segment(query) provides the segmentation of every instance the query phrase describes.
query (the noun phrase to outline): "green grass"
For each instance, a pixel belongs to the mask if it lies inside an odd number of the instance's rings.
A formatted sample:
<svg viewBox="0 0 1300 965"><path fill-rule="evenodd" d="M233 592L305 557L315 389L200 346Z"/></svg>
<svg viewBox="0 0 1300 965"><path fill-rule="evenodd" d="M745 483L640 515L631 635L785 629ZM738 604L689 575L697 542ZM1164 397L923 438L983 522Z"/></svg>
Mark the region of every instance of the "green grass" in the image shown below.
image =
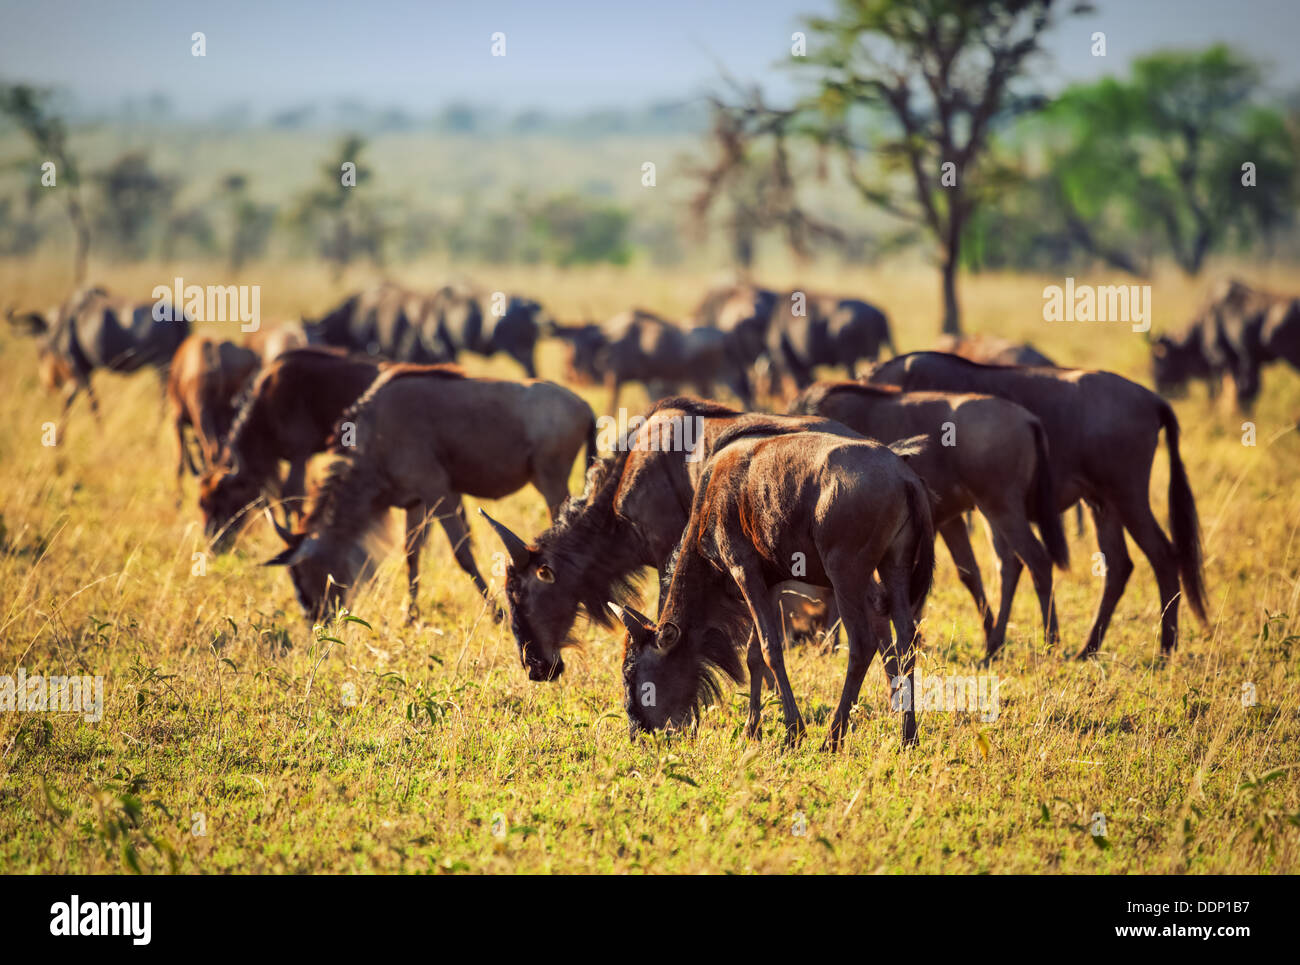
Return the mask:
<svg viewBox="0 0 1300 965"><path fill-rule="evenodd" d="M653 872L1296 872L1300 867L1300 722L1295 681L1300 665L1300 437L1300 376L1280 369L1267 372L1255 449L1241 446L1240 418L1211 406L1200 391L1176 406L1203 528L1211 626L1185 618L1181 650L1169 664L1158 662L1158 604L1152 572L1141 555L1099 661L1073 663L1099 595L1091 538L1071 535L1073 567L1057 579L1064 646L1049 653L1041 642L1031 589L1022 581L1005 655L993 669L1003 680L996 722L943 712L922 715L920 747L903 752L879 663L869 673L844 753L830 757L817 749L843 678L846 656L799 649L788 658L791 680L811 727L808 743L783 751L778 706L769 700L762 742L744 740L742 687L707 714L697 735L629 742L619 687L621 641L611 632L588 629L560 684L529 683L507 628L492 624L438 532L424 555L423 627L403 625L404 577L394 558L351 609L370 624L342 623L317 640L298 614L285 573L257 565L279 549L269 526L253 525L235 552L194 575L201 540L191 481L178 509L173 485L174 449L151 378L98 377L103 425L79 407L58 447L41 446L42 423L57 419L58 403L38 387L31 345L0 332L0 672L103 674L105 710L98 724L70 714L0 714L0 872L648 871ZM969 327L1030 337L1048 354L1145 379L1144 344L1124 326L1045 325L1040 310L1043 279L965 278ZM693 304L709 278L604 269L577 274L515 269L483 283L537 293L562 316L611 313L634 302L678 314ZM942 550L920 664L926 673L974 673L983 646L973 607ZM889 308L905 349L928 344L938 312L932 275L896 269L847 275L809 272L819 288L859 292ZM337 295L314 270L272 265L251 268L268 319L323 306ZM0 263L0 283L24 306L57 299L63 266ZM1165 277L1154 288L1158 330L1189 318L1204 288ZM495 505L493 513L524 534L545 526L543 500L529 489ZM172 277L174 266L144 266L103 275L132 292ZM499 547L470 504L478 560L486 573ZM1165 519L1166 455L1162 444L1152 483L1157 516ZM468 360L474 371L516 375L510 362ZM987 547L976 541L987 584L997 586ZM558 350L545 347L543 374L559 374ZM1254 683L1257 706L1243 707L1243 683ZM1105 815L1105 838L1090 834L1094 813ZM430 265L408 280L427 284L439 269ZM1284 272L1257 279L1285 289Z"/></svg>

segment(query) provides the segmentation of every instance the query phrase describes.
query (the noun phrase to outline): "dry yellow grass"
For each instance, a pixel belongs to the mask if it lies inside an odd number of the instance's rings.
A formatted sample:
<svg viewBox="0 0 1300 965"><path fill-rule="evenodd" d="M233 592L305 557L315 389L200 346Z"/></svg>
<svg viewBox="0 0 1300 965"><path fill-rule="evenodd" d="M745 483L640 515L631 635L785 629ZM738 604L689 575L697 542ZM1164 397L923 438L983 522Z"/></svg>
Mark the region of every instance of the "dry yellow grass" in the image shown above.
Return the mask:
<svg viewBox="0 0 1300 965"><path fill-rule="evenodd" d="M994 670L1003 680L996 722L946 712L923 715L920 748L902 752L878 663L869 676L846 752L834 758L816 750L842 679L845 656L796 651L789 670L815 739L789 752L775 739L777 708L768 707L766 740L749 744L740 736L743 698L709 712L697 736L629 744L619 694L620 640L592 630L557 686L525 680L507 627L492 625L438 533L425 553L424 627L402 625L403 576L394 560L351 608L374 626L344 625L337 644L316 644L296 609L285 574L256 565L277 550L274 534L255 525L233 555L194 564L202 548L191 482L178 509L172 485L174 450L151 377L98 376L103 424L79 407L58 447L42 446L42 424L57 419L58 401L40 393L30 343L0 332L0 672L103 674L105 717L93 724L72 715L0 713L0 871L551 871L1294 872L1300 868L1300 728L1295 681L1299 667L1300 377L1282 368L1267 372L1255 448L1241 445L1241 418L1210 407L1201 391L1177 405L1203 529L1212 625L1186 620L1181 651L1168 665L1156 661L1158 604L1151 572L1141 555L1099 660L1082 665L1061 658L1079 647L1100 590L1089 540L1071 537L1074 568L1058 578L1064 647L1051 653L1040 643L1032 593L1022 584L1005 655ZM1145 344L1124 325L1044 324L1041 279L991 276L962 279L968 328L1030 339L1062 362L1110 368L1145 382ZM472 271L484 288L536 293L561 319L608 315L635 302L671 315L687 312L713 277L635 269ZM935 275L922 268L798 272L785 266L762 276L772 284L859 293L888 309L904 350L929 345L939 316ZM973 608L942 551L920 665L925 673L973 673L983 646ZM249 267L238 282L261 285L264 322L320 310L366 278L361 270L336 287L315 267ZM64 295L64 264L0 262L6 303L50 304ZM214 265L100 267L96 276L140 297L171 278L228 281ZM1155 329L1172 328L1190 316L1206 287L1169 274L1154 282ZM529 490L500 503L493 512L524 534L544 526L542 499ZM447 268L429 263L393 273L413 285L439 284ZM1167 465L1162 445L1152 485L1158 518L1164 519ZM473 514L477 556L486 570L498 546ZM511 362L467 359L471 370L515 375ZM1288 271L1246 275L1266 287L1286 289ZM542 374L559 375L558 348L545 346ZM986 549L979 546L987 582L997 583ZM1106 837L1093 836L1094 814L1104 814ZM1244 684L1253 684L1257 705L1243 707Z"/></svg>

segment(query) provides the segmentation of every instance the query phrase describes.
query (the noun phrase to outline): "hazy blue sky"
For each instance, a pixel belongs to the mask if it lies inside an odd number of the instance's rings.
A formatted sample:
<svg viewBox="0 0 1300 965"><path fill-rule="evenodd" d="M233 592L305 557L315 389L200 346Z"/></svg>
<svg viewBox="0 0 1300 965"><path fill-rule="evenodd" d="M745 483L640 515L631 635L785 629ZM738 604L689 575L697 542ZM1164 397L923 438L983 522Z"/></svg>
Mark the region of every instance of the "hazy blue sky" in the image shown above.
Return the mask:
<svg viewBox="0 0 1300 965"><path fill-rule="evenodd" d="M786 53L801 14L831 9L832 0L525 0L519 2L414 0L282 0L229 0L208 3L162 0L0 0L0 77L63 87L92 108L163 90L179 112L206 114L239 101L267 110L352 96L376 105L397 105L424 116L448 101L466 100L511 111L531 107L574 112L598 106L640 107L649 101L687 97L717 83L717 62L742 79L762 81L776 95L789 90L788 72L771 66ZM1200 47L1222 39L1274 64L1270 86L1280 90L1300 85L1300 0L1099 0L1097 15L1069 20L1048 39L1054 62L1040 74L1044 87L1121 71L1133 55L1161 47ZM1098 28L1108 34L1108 58L1092 58L1088 36ZM497 30L507 34L507 57L490 57L490 35ZM207 57L192 58L190 35L199 29L207 34Z"/></svg>

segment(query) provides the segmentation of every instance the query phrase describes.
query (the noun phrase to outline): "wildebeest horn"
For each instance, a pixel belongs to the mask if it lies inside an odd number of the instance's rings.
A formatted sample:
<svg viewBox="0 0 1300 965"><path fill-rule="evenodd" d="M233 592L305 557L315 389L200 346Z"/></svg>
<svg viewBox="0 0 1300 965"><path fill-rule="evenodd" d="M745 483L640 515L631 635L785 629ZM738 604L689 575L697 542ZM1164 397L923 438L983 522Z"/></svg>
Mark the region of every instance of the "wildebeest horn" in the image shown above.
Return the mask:
<svg viewBox="0 0 1300 965"><path fill-rule="evenodd" d="M264 511L268 520L273 526L280 538L288 545L295 548L299 541L296 534L278 521L274 515L270 507L266 507Z"/></svg>
<svg viewBox="0 0 1300 965"><path fill-rule="evenodd" d="M489 523L497 533L508 552L515 567L521 569L527 567L532 557L532 553L525 542L508 528L495 520L480 506L478 511Z"/></svg>
<svg viewBox="0 0 1300 965"><path fill-rule="evenodd" d="M654 637L657 629L654 622L631 606L616 604L612 602L607 602L607 606L621 621L629 633L634 644L639 646L650 642ZM671 627L673 636L671 640L665 642L665 650L676 642L677 626L670 623L659 629L664 630Z"/></svg>

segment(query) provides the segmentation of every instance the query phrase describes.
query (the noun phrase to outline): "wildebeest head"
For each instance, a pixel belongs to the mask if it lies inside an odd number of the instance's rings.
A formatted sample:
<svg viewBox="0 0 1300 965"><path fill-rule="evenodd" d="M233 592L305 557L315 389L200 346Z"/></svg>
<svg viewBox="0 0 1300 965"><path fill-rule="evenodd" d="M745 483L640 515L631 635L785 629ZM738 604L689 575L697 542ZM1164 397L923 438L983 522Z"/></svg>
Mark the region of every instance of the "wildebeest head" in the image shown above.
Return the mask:
<svg viewBox="0 0 1300 965"><path fill-rule="evenodd" d="M720 697L721 685L713 670L718 668L736 681L743 680L739 657L727 633L712 622L695 621L685 629L670 620L659 625L631 607L610 603L609 607L622 622L627 631L623 664L624 704L628 715L630 736L634 738L641 732L685 728L697 720L700 709Z"/></svg>
<svg viewBox="0 0 1300 965"><path fill-rule="evenodd" d="M306 531L292 532L275 520L268 509L268 516L286 545L286 549L262 565L287 567L298 602L309 621L320 621L341 607L345 601L345 592L364 564L364 551L358 546L346 548L328 544L323 537Z"/></svg>
<svg viewBox="0 0 1300 965"><path fill-rule="evenodd" d="M1189 333L1180 339L1167 335L1158 336L1151 344L1151 357L1153 381L1157 392L1166 397L1178 397L1186 394L1186 383L1193 378L1210 378L1211 367L1205 354L1198 330L1194 327Z"/></svg>
<svg viewBox="0 0 1300 965"><path fill-rule="evenodd" d="M480 512L501 538L510 558L506 573L505 590L510 610L511 628L516 640L522 664L532 681L553 681L564 672L563 651L576 617L579 594L578 588L571 585L575 575L572 567L553 566L546 552L530 547L510 529L492 518L480 507Z"/></svg>
<svg viewBox="0 0 1300 965"><path fill-rule="evenodd" d="M200 477L199 484L199 506L203 517L205 534L210 541L214 551L220 553L226 551L247 521L248 511L261 495L261 486L247 474L241 473L238 463L222 461Z"/></svg>
<svg viewBox="0 0 1300 965"><path fill-rule="evenodd" d="M603 351L608 343L600 325L588 323L579 325L553 325L550 333L569 344L568 373L570 380L579 384L594 384L604 380Z"/></svg>

